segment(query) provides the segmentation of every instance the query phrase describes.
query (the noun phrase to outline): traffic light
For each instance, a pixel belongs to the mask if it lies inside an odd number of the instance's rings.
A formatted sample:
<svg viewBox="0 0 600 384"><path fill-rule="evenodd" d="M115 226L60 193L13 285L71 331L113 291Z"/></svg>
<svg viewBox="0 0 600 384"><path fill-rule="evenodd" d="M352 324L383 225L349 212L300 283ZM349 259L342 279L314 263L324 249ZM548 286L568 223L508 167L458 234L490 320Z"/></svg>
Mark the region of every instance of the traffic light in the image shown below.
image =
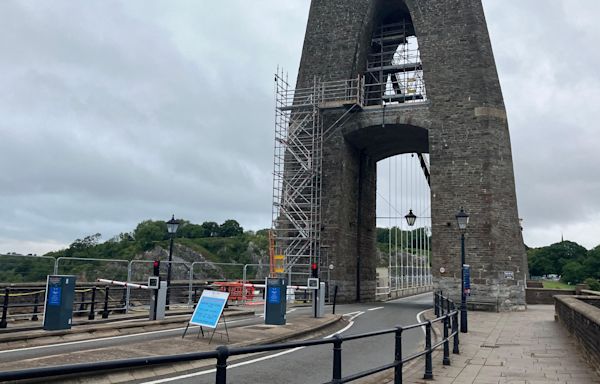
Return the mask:
<svg viewBox="0 0 600 384"><path fill-rule="evenodd" d="M318 264L316 263L312 263L311 266L311 277L314 278L318 278Z"/></svg>
<svg viewBox="0 0 600 384"><path fill-rule="evenodd" d="M160 276L160 262L159 260L155 260L153 263L153 275L156 276Z"/></svg>

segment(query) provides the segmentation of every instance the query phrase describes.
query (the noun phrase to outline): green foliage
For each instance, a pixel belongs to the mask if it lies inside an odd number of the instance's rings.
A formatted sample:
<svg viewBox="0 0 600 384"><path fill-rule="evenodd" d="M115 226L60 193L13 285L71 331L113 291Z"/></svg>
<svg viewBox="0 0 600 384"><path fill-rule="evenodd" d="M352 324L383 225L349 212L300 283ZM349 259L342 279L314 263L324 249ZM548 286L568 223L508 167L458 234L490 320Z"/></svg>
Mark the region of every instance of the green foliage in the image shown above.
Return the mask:
<svg viewBox="0 0 600 384"><path fill-rule="evenodd" d="M431 238L423 227L417 228L411 231L404 231L397 227L390 228L376 228L377 241L376 245L379 252L378 266L388 267L389 262L390 244L392 252L398 251L398 255L408 253L418 255L429 256L429 252L424 249L431 249ZM396 259L392 256L392 262Z"/></svg>
<svg viewBox="0 0 600 384"><path fill-rule="evenodd" d="M560 275L563 282L574 284L580 283L589 278L596 279L600 279L600 245L592 250L588 251L583 247L571 241L565 241L545 247L529 249L527 250L529 265L529 271L532 276L542 276L552 274Z"/></svg>
<svg viewBox="0 0 600 384"><path fill-rule="evenodd" d="M152 221L149 220L139 223L133 233L133 237L138 243L141 246L142 250L148 250L153 248L156 242L164 240L168 238L168 235L166 223L163 221Z"/></svg>
<svg viewBox="0 0 600 384"><path fill-rule="evenodd" d="M219 225L215 222L204 222L202 225L205 234L201 237L215 237L219 236Z"/></svg>
<svg viewBox="0 0 600 384"><path fill-rule="evenodd" d="M169 235L165 221L146 220L138 224L132 233L122 233L102 243L101 234L97 233L76 240L63 250L51 252L46 255L56 258L62 257L59 266L59 273L77 275L80 281L93 281L98 278L106 278L123 281L127 276L126 262L109 262L114 259L133 260L140 254L157 246L168 248ZM220 225L214 222L205 222L200 225L183 220L176 234L176 243L187 247L203 255L207 260L217 263L231 263L252 264L257 262L256 257L257 253L263 256L263 263L268 258L268 230L244 233L243 229L236 220L227 220ZM47 275L53 272L53 264L51 259L39 259L17 256L1 258L0 282L34 282L45 281ZM85 260L80 259L101 259L101 261ZM186 260L192 262L198 260Z"/></svg>
<svg viewBox="0 0 600 384"><path fill-rule="evenodd" d="M588 285L590 289L591 290L596 291L600 291L600 281L596 279L592 278L588 278L584 280L584 283Z"/></svg>
<svg viewBox="0 0 600 384"><path fill-rule="evenodd" d="M395 247L396 243L403 248L423 248L422 243L424 241L430 242L431 238L427 234L423 227L417 228L411 231L404 231L397 227L390 228L376 228L378 248L383 251L387 251L391 240L392 247ZM430 250L430 243L429 248Z"/></svg>
<svg viewBox="0 0 600 384"><path fill-rule="evenodd" d="M219 235L222 237L229 237L238 236L243 234L243 229L237 221L233 220L228 220L219 226Z"/></svg>
<svg viewBox="0 0 600 384"><path fill-rule="evenodd" d="M529 249L528 251L529 271L532 276L541 276L551 274L561 275L566 264L570 262L574 262L583 263L587 256L587 250L583 247L576 243L568 241L563 241L546 247ZM573 265L569 272L573 272Z"/></svg>
<svg viewBox="0 0 600 384"><path fill-rule="evenodd" d="M583 265L576 261L570 261L564 265L562 272L561 279L566 282L570 284L577 284L583 281L585 275L585 271Z"/></svg>
<svg viewBox="0 0 600 384"><path fill-rule="evenodd" d="M45 281L47 275L53 273L53 260L49 259L41 258L18 256L9 256L3 255L0 259L0 263L2 267L0 270L0 282L6 283L7 282L16 283Z"/></svg>

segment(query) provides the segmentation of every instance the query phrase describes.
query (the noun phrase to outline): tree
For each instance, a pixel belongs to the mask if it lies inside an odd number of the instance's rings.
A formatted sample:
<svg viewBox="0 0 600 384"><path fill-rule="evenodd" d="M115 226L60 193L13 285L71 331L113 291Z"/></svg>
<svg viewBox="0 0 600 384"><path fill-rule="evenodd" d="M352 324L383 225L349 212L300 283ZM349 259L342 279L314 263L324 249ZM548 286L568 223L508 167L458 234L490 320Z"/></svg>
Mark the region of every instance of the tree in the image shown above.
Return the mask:
<svg viewBox="0 0 600 384"><path fill-rule="evenodd" d="M177 233L178 237L188 238L190 239L207 237L205 228L201 225L188 223L184 223L178 230Z"/></svg>
<svg viewBox="0 0 600 384"><path fill-rule="evenodd" d="M596 291L600 291L600 282L596 279L590 278L588 278L584 280L584 283L588 285L590 289L591 290Z"/></svg>
<svg viewBox="0 0 600 384"><path fill-rule="evenodd" d="M532 276L542 276L550 274L555 274L560 275L562 272L562 270L556 270L552 259L545 248L537 248L531 249L527 251L529 266L529 271Z"/></svg>
<svg viewBox="0 0 600 384"><path fill-rule="evenodd" d="M226 220L219 228L219 235L222 237L231 237L238 236L242 234L243 234L243 229L240 225L236 220L233 220L229 219L231 220Z"/></svg>
<svg viewBox="0 0 600 384"><path fill-rule="evenodd" d="M219 236L219 225L215 222L204 222L201 226L203 227L204 233L203 237L214 237Z"/></svg>
<svg viewBox="0 0 600 384"><path fill-rule="evenodd" d="M101 233L95 233L97 234L87 236L82 239L77 239L71 244L69 248L76 249L83 249L88 248L94 246L98 244L101 237Z"/></svg>
<svg viewBox="0 0 600 384"><path fill-rule="evenodd" d="M155 221L147 220L140 223L136 228L133 233L133 235L136 241L141 246L142 250L148 250L154 247L155 242L160 241L167 239L168 234L167 229L166 223L163 221Z"/></svg>
<svg viewBox="0 0 600 384"><path fill-rule="evenodd" d="M600 279L600 246L597 247L588 252L588 256L584 263L585 270L588 276L595 279Z"/></svg>
<svg viewBox="0 0 600 384"><path fill-rule="evenodd" d="M566 282L570 284L576 284L582 282L585 278L585 268L579 262L575 261L570 261L563 267L561 279Z"/></svg>
<svg viewBox="0 0 600 384"><path fill-rule="evenodd" d="M528 250L528 256L530 272L532 276L541 276L551 274L561 275L566 264L573 261L583 264L587 256L587 250L578 244L570 241L564 241L562 242L553 244L549 246Z"/></svg>

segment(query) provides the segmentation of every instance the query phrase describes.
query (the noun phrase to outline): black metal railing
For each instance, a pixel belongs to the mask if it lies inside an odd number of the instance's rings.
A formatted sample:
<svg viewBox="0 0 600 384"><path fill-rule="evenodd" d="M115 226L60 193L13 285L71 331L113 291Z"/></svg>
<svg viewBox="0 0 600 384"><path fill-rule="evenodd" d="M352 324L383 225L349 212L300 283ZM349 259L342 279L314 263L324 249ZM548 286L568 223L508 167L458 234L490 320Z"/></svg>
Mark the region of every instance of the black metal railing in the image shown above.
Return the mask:
<svg viewBox="0 0 600 384"><path fill-rule="evenodd" d="M74 298L73 305L75 315L87 315L89 320L95 320L96 314L100 314L103 319L108 319L110 312L124 312L125 308L125 302L126 288L103 287L95 287L77 290ZM25 318L31 316L30 321L36 321L39 319L38 315L43 312L45 295L45 289L39 290L17 289L6 287L0 297L1 308L0 329L8 327L8 319L12 317ZM26 310L31 307L30 313Z"/></svg>
<svg viewBox="0 0 600 384"><path fill-rule="evenodd" d="M456 310L455 304L452 300L445 296L444 296L442 291L435 291L434 294L434 310L435 316L442 316L446 314Z"/></svg>
<svg viewBox="0 0 600 384"><path fill-rule="evenodd" d="M454 302L436 292L436 310L444 311L434 319L406 326L398 326L394 328L344 337L337 335L330 338L287 343L233 348L221 346L214 351L165 356L140 358L39 368L4 372L0 372L0 381L43 378L120 369L129 369L175 363L212 359L216 359L216 384L226 384L228 359L233 356L292 349L299 347L308 347L332 344L332 380L327 382L332 384L347 383L388 370L394 369L394 384L402 383L403 377L402 369L406 363L424 356L424 379L433 379L433 353L438 347L443 347L442 365L451 365L449 344L453 338L453 354L459 354L458 312L454 309ZM342 349L345 342L390 334L395 338L394 361L390 363L344 377L342 373ZM425 349L403 358L402 341L404 332L416 329L425 327ZM443 331L443 338L434 344L432 328L438 323L442 325Z"/></svg>

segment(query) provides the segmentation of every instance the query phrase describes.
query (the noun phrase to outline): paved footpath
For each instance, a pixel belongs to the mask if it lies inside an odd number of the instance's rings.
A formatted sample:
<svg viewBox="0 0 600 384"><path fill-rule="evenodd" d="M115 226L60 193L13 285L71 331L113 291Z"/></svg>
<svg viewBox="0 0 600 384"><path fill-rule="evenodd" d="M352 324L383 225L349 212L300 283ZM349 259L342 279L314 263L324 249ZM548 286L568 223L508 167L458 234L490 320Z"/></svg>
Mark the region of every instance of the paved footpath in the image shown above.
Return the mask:
<svg viewBox="0 0 600 384"><path fill-rule="evenodd" d="M452 366L442 366L441 361L442 356L439 352L433 356L434 381L422 380L423 368L421 364L412 367L405 375L404 383L449 383L462 384L466 383L489 384L520 383L518 384L568 383L587 384L600 383L600 376L595 373L593 368L587 364L575 340L554 318L554 306L548 305L529 306L527 311L506 313L469 312L469 334L460 334L460 355L450 355Z"/></svg>

